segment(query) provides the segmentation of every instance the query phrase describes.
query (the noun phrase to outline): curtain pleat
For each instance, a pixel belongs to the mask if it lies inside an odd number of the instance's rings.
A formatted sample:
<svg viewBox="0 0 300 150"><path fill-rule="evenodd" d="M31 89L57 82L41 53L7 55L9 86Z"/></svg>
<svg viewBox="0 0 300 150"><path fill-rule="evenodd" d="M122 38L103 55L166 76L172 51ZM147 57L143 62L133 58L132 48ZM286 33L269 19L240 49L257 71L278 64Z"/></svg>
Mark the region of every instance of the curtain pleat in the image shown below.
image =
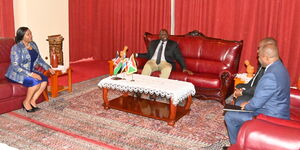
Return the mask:
<svg viewBox="0 0 300 150"><path fill-rule="evenodd" d="M291 85L295 84L300 74L300 49L300 34L299 30L300 24L300 1L294 0L285 1L279 0L176 0L175 11L175 34L184 34L193 30L198 30L208 36L226 39L229 40L244 40L244 45L238 72L245 72L244 60L248 59L255 67L257 63L257 52L258 42L265 37L273 37L278 40L278 45L280 52L280 56L288 70L291 77Z"/></svg>
<svg viewBox="0 0 300 150"><path fill-rule="evenodd" d="M13 6L13 0L0 0L0 37L14 37L14 23Z"/></svg>
<svg viewBox="0 0 300 150"><path fill-rule="evenodd" d="M129 48L128 55L134 52L145 52L146 48L143 39L144 32L158 33L161 28L164 28L170 30L170 0L89 0L85 1L79 0L70 0L69 3L70 43L70 60L73 61L79 60L85 58L94 57L94 59L107 60L114 58L117 50L122 50L126 44Z"/></svg>
<svg viewBox="0 0 300 150"><path fill-rule="evenodd" d="M300 54L300 22L298 18L300 17L300 1L296 0L282 1L284 0L175 0L175 34L184 34L193 30L198 30L208 36L232 40L244 40L244 45L239 68L239 72L245 72L244 62L247 58L255 67L257 63L257 49L258 43L262 38L269 37L273 37L278 40L278 44L280 52L280 57L290 73L292 85L295 84L300 72L299 58ZM129 54L133 52L145 52L146 48L143 41L143 36L144 32L158 33L161 28L165 28L170 30L170 0L88 0L84 1L80 0L69 0L69 7L70 39L70 60L75 61L85 58L94 57L95 59L106 60L113 58L117 50L121 50L125 44L129 47Z"/></svg>

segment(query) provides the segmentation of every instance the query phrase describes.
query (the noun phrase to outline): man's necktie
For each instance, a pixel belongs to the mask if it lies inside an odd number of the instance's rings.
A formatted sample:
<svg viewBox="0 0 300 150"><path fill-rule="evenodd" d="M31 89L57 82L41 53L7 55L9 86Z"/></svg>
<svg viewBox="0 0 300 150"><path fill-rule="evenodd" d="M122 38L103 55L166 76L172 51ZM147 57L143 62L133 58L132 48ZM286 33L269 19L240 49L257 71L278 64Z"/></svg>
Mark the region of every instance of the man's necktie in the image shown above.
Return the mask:
<svg viewBox="0 0 300 150"><path fill-rule="evenodd" d="M265 67L261 67L255 76L251 84L251 88L253 85L257 85L258 82L263 75L265 70Z"/></svg>
<svg viewBox="0 0 300 150"><path fill-rule="evenodd" d="M158 56L157 54L156 64L159 64L161 60L161 58L163 47L164 42L162 42L160 48L159 46Z"/></svg>

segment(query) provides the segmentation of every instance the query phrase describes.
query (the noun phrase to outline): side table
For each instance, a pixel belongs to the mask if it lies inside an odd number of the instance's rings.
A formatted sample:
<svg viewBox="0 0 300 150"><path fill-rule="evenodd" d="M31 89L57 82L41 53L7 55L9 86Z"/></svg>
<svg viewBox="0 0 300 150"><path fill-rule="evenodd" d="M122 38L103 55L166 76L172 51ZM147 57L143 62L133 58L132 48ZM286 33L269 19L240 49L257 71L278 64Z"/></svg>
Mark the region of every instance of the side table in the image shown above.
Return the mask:
<svg viewBox="0 0 300 150"><path fill-rule="evenodd" d="M51 83L50 88L51 97L56 97L58 96L58 92L59 92L63 91L68 90L68 92L72 92L72 76L71 71L72 71L70 67L65 71L67 72L63 72L60 70L55 70L55 74L49 76L49 78ZM63 75L67 75L68 77L68 86L66 87L59 85L58 81L58 77L62 76Z"/></svg>
<svg viewBox="0 0 300 150"><path fill-rule="evenodd" d="M245 83L245 84L248 83L252 78L253 77L248 77L247 74L248 73L240 73L236 74L236 77L234 79L234 86L238 85L236 84Z"/></svg>

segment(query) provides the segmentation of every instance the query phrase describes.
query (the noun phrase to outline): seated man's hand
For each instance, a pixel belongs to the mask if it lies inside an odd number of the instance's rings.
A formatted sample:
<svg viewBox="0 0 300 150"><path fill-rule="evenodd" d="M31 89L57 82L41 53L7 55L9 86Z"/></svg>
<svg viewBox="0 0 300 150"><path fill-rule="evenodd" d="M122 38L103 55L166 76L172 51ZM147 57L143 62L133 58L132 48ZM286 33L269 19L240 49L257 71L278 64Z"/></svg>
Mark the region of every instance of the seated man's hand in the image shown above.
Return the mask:
<svg viewBox="0 0 300 150"><path fill-rule="evenodd" d="M233 96L236 98L240 96L242 96L243 89L239 88L241 89L236 88L234 92Z"/></svg>
<svg viewBox="0 0 300 150"><path fill-rule="evenodd" d="M194 73L191 71L187 69L183 69L183 72L187 72L189 75L193 75Z"/></svg>
<svg viewBox="0 0 300 150"><path fill-rule="evenodd" d="M137 58L138 57L138 53L134 53L134 57Z"/></svg>
<svg viewBox="0 0 300 150"><path fill-rule="evenodd" d="M240 106L242 110L244 110L246 105L250 102L249 101L241 103L241 105Z"/></svg>

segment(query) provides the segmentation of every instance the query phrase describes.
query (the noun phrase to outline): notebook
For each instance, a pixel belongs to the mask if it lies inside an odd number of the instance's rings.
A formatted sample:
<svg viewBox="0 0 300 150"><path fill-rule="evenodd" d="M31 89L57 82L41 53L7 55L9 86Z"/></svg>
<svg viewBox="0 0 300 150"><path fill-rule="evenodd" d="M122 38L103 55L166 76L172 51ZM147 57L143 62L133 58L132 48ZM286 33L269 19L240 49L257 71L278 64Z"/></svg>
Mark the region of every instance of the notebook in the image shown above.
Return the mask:
<svg viewBox="0 0 300 150"><path fill-rule="evenodd" d="M226 103L223 109L225 111L229 111L244 112L252 112L254 111L248 110L242 110L240 106L233 105L227 104Z"/></svg>

